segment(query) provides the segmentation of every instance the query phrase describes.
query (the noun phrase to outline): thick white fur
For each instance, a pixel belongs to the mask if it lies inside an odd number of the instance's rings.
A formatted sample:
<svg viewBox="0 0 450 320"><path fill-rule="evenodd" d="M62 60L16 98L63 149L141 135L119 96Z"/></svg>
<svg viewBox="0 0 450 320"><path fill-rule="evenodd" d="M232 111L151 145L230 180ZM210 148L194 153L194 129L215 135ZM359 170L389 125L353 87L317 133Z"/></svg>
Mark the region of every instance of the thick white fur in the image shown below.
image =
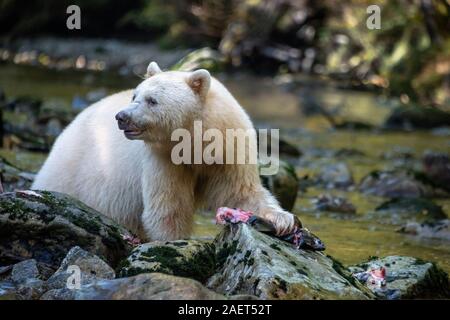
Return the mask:
<svg viewBox="0 0 450 320"><path fill-rule="evenodd" d="M184 238L190 235L195 210L201 207L214 210L221 206L236 207L251 211L272 221L280 234L292 230L294 223L293 215L283 210L274 198L261 184L256 165L174 165L170 158L171 143L169 133L178 126L190 128L194 119L203 120L203 129L216 128L224 132L226 128L254 129L251 121L241 106L221 83L204 70L191 79L192 73L182 72L161 72L155 63L149 67L148 79L142 82L135 91L138 101L133 114L137 121L148 129L142 140L128 140L118 128L115 115L129 105L133 95L133 90L124 91L110 96L94 104L79 114L57 139L48 158L37 176L32 188L62 192L75 197L127 227L144 240L167 240ZM154 94L159 102L158 107L153 109L143 104L139 97L149 93ZM199 81L208 87L198 87ZM193 79L196 87L191 87Z"/></svg>

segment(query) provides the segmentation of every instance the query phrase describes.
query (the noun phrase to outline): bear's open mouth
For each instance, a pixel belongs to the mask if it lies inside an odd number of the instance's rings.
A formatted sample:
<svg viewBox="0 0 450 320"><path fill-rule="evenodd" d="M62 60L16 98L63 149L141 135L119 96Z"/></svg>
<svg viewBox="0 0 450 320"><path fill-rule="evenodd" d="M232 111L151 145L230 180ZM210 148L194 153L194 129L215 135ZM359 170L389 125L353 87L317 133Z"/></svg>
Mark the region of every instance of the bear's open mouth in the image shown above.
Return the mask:
<svg viewBox="0 0 450 320"><path fill-rule="evenodd" d="M142 130L132 129L126 129L128 130L124 130L124 134L127 136L134 137L138 136L142 134Z"/></svg>

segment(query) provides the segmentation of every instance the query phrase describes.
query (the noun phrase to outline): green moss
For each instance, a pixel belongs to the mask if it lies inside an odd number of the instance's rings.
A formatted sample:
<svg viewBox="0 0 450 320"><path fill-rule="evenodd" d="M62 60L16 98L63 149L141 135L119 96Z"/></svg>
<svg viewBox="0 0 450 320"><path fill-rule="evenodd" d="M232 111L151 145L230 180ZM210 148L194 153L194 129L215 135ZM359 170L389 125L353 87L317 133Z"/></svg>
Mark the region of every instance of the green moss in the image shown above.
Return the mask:
<svg viewBox="0 0 450 320"><path fill-rule="evenodd" d="M330 260L331 258L332 264L332 268L340 275L344 278L351 284L354 286L358 287L358 285L355 278L354 278L345 266L340 262L334 258L328 255L327 256Z"/></svg>
<svg viewBox="0 0 450 320"><path fill-rule="evenodd" d="M213 245L208 243L203 245L192 244L195 249L191 257L189 253L183 254L182 247L189 244L187 241L185 245L175 242L167 242L167 245L153 247L144 252L141 252L140 256L133 258L150 263L150 269L134 268L130 262L127 266L124 264L120 272L120 276L130 276L138 273L149 272L159 272L184 277L192 278L197 280L203 282L214 273L216 264Z"/></svg>
<svg viewBox="0 0 450 320"><path fill-rule="evenodd" d="M217 268L221 268L224 264L227 259L227 258L235 253L237 248L238 242L239 241L235 240L230 244L229 245L226 241L223 245L218 251L216 255L216 266Z"/></svg>
<svg viewBox="0 0 450 320"><path fill-rule="evenodd" d="M271 248L277 251L281 251L281 249L276 243L272 243L270 246Z"/></svg>
<svg viewBox="0 0 450 320"><path fill-rule="evenodd" d="M0 214L9 214L9 219L12 220L20 220L25 221L29 219L29 213L26 207L22 201L15 200L11 201L3 201L1 206L0 207Z"/></svg>

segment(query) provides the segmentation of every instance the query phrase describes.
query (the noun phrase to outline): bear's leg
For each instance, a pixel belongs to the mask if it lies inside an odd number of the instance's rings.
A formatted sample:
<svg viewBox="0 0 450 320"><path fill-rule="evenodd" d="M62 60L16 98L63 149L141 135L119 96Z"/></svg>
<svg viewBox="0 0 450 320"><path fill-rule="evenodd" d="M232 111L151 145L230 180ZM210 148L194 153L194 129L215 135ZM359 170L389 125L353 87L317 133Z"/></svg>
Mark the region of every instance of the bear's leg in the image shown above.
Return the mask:
<svg viewBox="0 0 450 320"><path fill-rule="evenodd" d="M298 219L292 214L281 208L278 202L272 194L262 186L258 173L257 168L252 166L239 165L234 167L228 167L226 170L222 169L220 174L215 175L213 179L210 179L204 193L205 198L209 209L214 210L223 206L251 211L256 215L268 220L272 222L276 229L278 235L288 234L294 230L295 225L299 223Z"/></svg>
<svg viewBox="0 0 450 320"><path fill-rule="evenodd" d="M144 208L142 216L142 225L148 241L163 240L173 240L187 238L191 233L193 224L194 206L194 200L193 181L181 167L165 163L167 164L153 165L144 169L143 182L143 196Z"/></svg>

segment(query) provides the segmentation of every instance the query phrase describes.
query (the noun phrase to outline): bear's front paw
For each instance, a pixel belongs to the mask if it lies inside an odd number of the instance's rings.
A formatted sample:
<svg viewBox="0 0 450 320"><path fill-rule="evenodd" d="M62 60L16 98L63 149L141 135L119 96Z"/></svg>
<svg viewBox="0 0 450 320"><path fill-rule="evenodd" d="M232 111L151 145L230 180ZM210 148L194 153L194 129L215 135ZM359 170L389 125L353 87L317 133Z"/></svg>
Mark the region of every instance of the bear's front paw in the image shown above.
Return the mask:
<svg viewBox="0 0 450 320"><path fill-rule="evenodd" d="M273 224L275 228L277 236L281 236L289 234L293 232L296 226L301 227L301 223L299 221L297 217L290 213L286 212L282 212L273 216L272 221Z"/></svg>

